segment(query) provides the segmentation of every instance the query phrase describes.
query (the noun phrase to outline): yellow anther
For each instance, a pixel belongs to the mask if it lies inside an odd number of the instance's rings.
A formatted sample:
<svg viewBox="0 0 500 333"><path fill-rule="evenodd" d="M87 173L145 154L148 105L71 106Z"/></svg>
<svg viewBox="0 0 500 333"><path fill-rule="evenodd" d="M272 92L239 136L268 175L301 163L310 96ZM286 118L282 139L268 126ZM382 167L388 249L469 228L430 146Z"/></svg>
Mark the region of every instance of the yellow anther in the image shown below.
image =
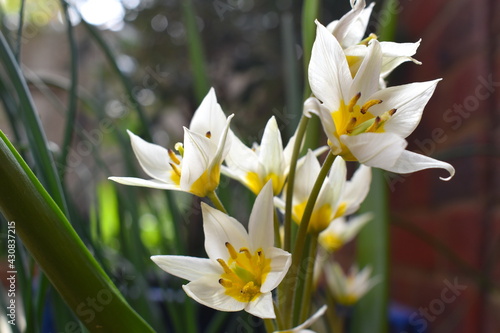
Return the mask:
<svg viewBox="0 0 500 333"><path fill-rule="evenodd" d="M230 288L234 285L233 284L230 280L222 279L222 278L218 280L219 284L220 284L224 287L226 288Z"/></svg>
<svg viewBox="0 0 500 333"><path fill-rule="evenodd" d="M350 134L354 128L356 124L357 120L357 118L356 117L352 117L347 124L345 129L346 133Z"/></svg>
<svg viewBox="0 0 500 333"><path fill-rule="evenodd" d="M369 100L361 107L360 111L363 115L364 114L368 111L368 109L375 105L382 103L382 100Z"/></svg>
<svg viewBox="0 0 500 333"><path fill-rule="evenodd" d="M228 242L226 242L225 245L228 250L229 253L232 259L235 260L238 256L238 254L234 247Z"/></svg>
<svg viewBox="0 0 500 333"><path fill-rule="evenodd" d="M395 108L392 109L388 111L387 111L390 116L392 116L396 113L397 109Z"/></svg>
<svg viewBox="0 0 500 333"><path fill-rule="evenodd" d="M239 252L242 253L244 253L249 260L250 258L251 260L252 256L250 252L247 248L240 248Z"/></svg>
<svg viewBox="0 0 500 333"><path fill-rule="evenodd" d="M183 158L184 152L184 150L183 143L179 142L177 143L176 143L174 147L179 153Z"/></svg>
<svg viewBox="0 0 500 333"><path fill-rule="evenodd" d="M381 118L378 116L377 116L374 121L372 125L371 126L367 128L366 132L375 132L380 126L382 122Z"/></svg>
<svg viewBox="0 0 500 333"><path fill-rule="evenodd" d="M231 274L232 272L231 270L224 260L219 258L218 260L217 258L217 261L221 266L226 274Z"/></svg>
<svg viewBox="0 0 500 333"><path fill-rule="evenodd" d="M358 92L350 101L347 107L348 108L348 112L353 112L354 107L358 101L361 96L361 92Z"/></svg>
<svg viewBox="0 0 500 333"><path fill-rule="evenodd" d="M378 36L376 34L372 33L369 36L360 42L359 41L359 45L368 45L369 41L374 39L378 39Z"/></svg>
<svg viewBox="0 0 500 333"><path fill-rule="evenodd" d="M242 294L248 295L252 297L259 293L260 291L260 287L256 286L252 280L244 285L240 292Z"/></svg>
<svg viewBox="0 0 500 333"><path fill-rule="evenodd" d="M209 131L207 131L205 135L206 137L210 139L211 137L211 132Z"/></svg>
<svg viewBox="0 0 500 333"><path fill-rule="evenodd" d="M181 175L181 171L176 164L172 163L169 163L175 173L180 177Z"/></svg>
<svg viewBox="0 0 500 333"><path fill-rule="evenodd" d="M175 164L180 165L181 162L180 161L177 157L173 151L174 150L168 149L168 153L170 158Z"/></svg>

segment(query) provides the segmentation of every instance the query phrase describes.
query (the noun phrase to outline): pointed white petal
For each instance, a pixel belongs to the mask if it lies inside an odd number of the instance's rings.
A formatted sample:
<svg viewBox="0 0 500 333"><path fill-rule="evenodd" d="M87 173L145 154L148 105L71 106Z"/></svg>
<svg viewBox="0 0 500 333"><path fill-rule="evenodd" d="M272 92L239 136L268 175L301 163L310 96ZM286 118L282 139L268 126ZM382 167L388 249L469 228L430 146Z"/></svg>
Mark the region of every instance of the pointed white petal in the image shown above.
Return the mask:
<svg viewBox="0 0 500 333"><path fill-rule="evenodd" d="M203 305L207 306L220 311L231 312L239 311L244 309L247 303L241 302L232 297L225 294L225 288L221 286L218 282L220 275L208 275L184 285L183 288L187 295Z"/></svg>
<svg viewBox="0 0 500 333"><path fill-rule="evenodd" d="M398 86L386 88L372 95L371 99L380 99L384 102L369 109L371 113L377 116L393 108L397 109L396 113L384 124L385 131L395 133L404 138L411 134L421 120L422 114L425 106L435 90L437 84L441 79L431 81L414 83Z"/></svg>
<svg viewBox="0 0 500 333"><path fill-rule="evenodd" d="M336 135L336 126L330 111L329 112L323 104L319 114L322 126L327 137L329 141L329 144L333 154L339 154L342 150L341 144L339 140Z"/></svg>
<svg viewBox="0 0 500 333"><path fill-rule="evenodd" d="M346 183L347 171L346 162L342 158L338 157L335 160L329 173L329 176L324 185L329 184L329 189L331 193L329 197L329 202L322 202L320 197L322 193L318 197L317 203L318 207L324 204L329 204L333 207L337 207L338 202L341 198L342 193L344 192L344 188Z"/></svg>
<svg viewBox="0 0 500 333"><path fill-rule="evenodd" d="M223 259L225 260L229 258L229 253L224 243L229 242L237 251L242 247L249 248L249 237L243 225L233 218L203 203L201 205L202 209L204 233L205 237L205 249L210 259Z"/></svg>
<svg viewBox="0 0 500 333"><path fill-rule="evenodd" d="M307 330L306 328L310 326L316 322L326 311L328 306L324 305L319 309L309 318L300 325L293 328L289 330L281 331L276 331L273 333L314 333L314 331Z"/></svg>
<svg viewBox="0 0 500 333"><path fill-rule="evenodd" d="M217 165L221 165L223 161L227 155L230 150L231 144L231 137L229 134L229 129L230 123L235 114L231 114L227 119L225 123L225 127L223 129L219 139L217 143L217 148L209 166L210 169L214 168Z"/></svg>
<svg viewBox="0 0 500 333"><path fill-rule="evenodd" d="M300 203L308 199L317 177L320 171L320 165L317 159L314 155L311 150L309 150L302 165L297 168L294 187L294 201Z"/></svg>
<svg viewBox="0 0 500 333"><path fill-rule="evenodd" d="M260 147L259 162L264 165L268 174L273 173L279 176L283 174L284 169L283 150L283 146L281 136L276 120L274 116L272 116L267 123L264 131Z"/></svg>
<svg viewBox="0 0 500 333"><path fill-rule="evenodd" d="M213 275L222 274L222 268L209 259L184 256L166 255L157 255L150 258L163 270L170 274L189 281L197 280L206 275L209 274Z"/></svg>
<svg viewBox="0 0 500 333"><path fill-rule="evenodd" d="M347 95L348 89L351 85L352 79L344 52L335 37L322 25L317 21L317 32L315 41L313 45L311 57L308 73L310 85L315 96L324 103L327 108L331 111L338 109L341 101Z"/></svg>
<svg viewBox="0 0 500 333"><path fill-rule="evenodd" d="M391 133L364 133L353 136L342 135L341 138L342 142L346 145L359 162L368 166L381 168L387 170L393 166L399 158L407 145L407 141L395 134Z"/></svg>
<svg viewBox="0 0 500 333"><path fill-rule="evenodd" d="M271 260L271 271L267 275L265 280L261 287L261 292L267 292L271 291L277 287L281 282L285 276L291 264L291 254L281 249L272 247L264 250L265 257Z"/></svg>
<svg viewBox="0 0 500 333"><path fill-rule="evenodd" d="M243 181L250 172L254 172L259 174L260 169L258 160L258 156L256 155L255 151L249 148L244 144L240 140L234 133L230 132L231 133L227 134L232 136L230 149L225 159L225 163L226 163L233 178L237 178Z"/></svg>
<svg viewBox="0 0 500 333"><path fill-rule="evenodd" d="M349 96L354 96L358 93L361 93L361 97L359 103L362 104L367 101L369 97L377 90L378 90L380 73L382 62L382 54L379 42L376 40L372 40L368 47L367 54L364 58L355 76L351 87L349 91Z"/></svg>
<svg viewBox="0 0 500 333"><path fill-rule="evenodd" d="M396 173L404 174L426 169L433 168L437 168L444 169L449 172L449 177L446 178L440 177L440 179L447 181L451 179L455 175L455 170L453 166L447 163L431 158L427 156L408 151L404 151L394 165L386 170Z"/></svg>
<svg viewBox="0 0 500 333"><path fill-rule="evenodd" d="M215 92L213 88L211 88L196 111L193 115L189 128L190 130L199 134L205 136L207 132L211 133L212 138L215 142L219 141L221 135L224 129L226 121L226 117L220 105L218 104Z"/></svg>
<svg viewBox="0 0 500 333"><path fill-rule="evenodd" d="M353 22L351 24L341 43L343 47L349 47L347 46L358 44L362 39L365 34L367 27L373 8L376 3L372 2L365 8L363 8L357 19ZM362 6L361 2L359 5Z"/></svg>
<svg viewBox="0 0 500 333"><path fill-rule="evenodd" d="M332 32L333 34L339 41L344 47L351 45L346 43L356 43L360 40L354 42L353 38L359 35L360 31L352 31L350 36L347 34L353 29L363 29L361 36L364 34L364 30L366 30L366 25L364 28L359 24L355 23L359 18L359 17L366 5L365 0L358 0L350 11L343 16L338 22L335 26ZM343 40L347 37L348 36L347 40ZM360 23L363 24L363 22Z"/></svg>
<svg viewBox="0 0 500 333"><path fill-rule="evenodd" d="M172 169L169 164L170 158L168 154L168 150L158 145L147 142L130 131L127 130L131 140L132 149L142 168L150 177L163 181L170 179L170 172Z"/></svg>
<svg viewBox="0 0 500 333"><path fill-rule="evenodd" d="M108 179L116 182L121 184L135 186L145 187L158 189L171 190L177 190L182 191L179 185L173 183L169 183L161 181L155 179L147 180L138 178L130 177L109 177Z"/></svg>
<svg viewBox="0 0 500 333"><path fill-rule="evenodd" d="M257 317L262 318L267 318L272 319L276 318L273 305L272 294L269 292L259 295L254 301L248 302L244 310Z"/></svg>
<svg viewBox="0 0 500 333"><path fill-rule="evenodd" d="M345 214L346 216L351 214L358 210L360 205L366 197L369 191L371 183L371 168L364 165L360 165L354 174L350 181L347 182L341 201L346 203L347 206Z"/></svg>
<svg viewBox="0 0 500 333"><path fill-rule="evenodd" d="M184 154L181 175L181 188L187 191L189 191L193 183L208 169L213 158L217 150L217 146L212 140L195 132L193 132L186 128L184 128Z"/></svg>
<svg viewBox="0 0 500 333"><path fill-rule="evenodd" d="M262 189L256 199L253 206L249 220L249 235L252 248L252 252L261 248L265 249L274 245L274 215L273 192L272 182L268 181Z"/></svg>

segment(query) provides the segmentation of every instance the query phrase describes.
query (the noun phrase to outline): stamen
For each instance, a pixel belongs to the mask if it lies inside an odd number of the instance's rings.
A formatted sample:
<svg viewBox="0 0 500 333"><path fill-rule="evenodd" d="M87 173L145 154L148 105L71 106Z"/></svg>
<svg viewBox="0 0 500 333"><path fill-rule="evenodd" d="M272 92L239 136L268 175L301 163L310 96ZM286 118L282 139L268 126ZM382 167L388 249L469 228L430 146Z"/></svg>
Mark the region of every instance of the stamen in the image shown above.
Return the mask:
<svg viewBox="0 0 500 333"><path fill-rule="evenodd" d="M169 163L175 173L180 177L181 175L181 171L176 164L172 163Z"/></svg>
<svg viewBox="0 0 500 333"><path fill-rule="evenodd" d="M207 131L205 136L210 139L211 137L211 132L209 131Z"/></svg>
<svg viewBox="0 0 500 333"><path fill-rule="evenodd" d="M374 121L372 125L365 131L368 132L373 132L377 130L380 126L382 122L381 118L378 116L377 116Z"/></svg>
<svg viewBox="0 0 500 333"><path fill-rule="evenodd" d="M361 96L361 92L358 92L350 101L347 107L348 108L348 112L353 112L353 109L357 102Z"/></svg>
<svg viewBox="0 0 500 333"><path fill-rule="evenodd" d="M244 253L249 260L250 258L251 260L252 256L250 252L247 248L241 248L239 252L242 253Z"/></svg>
<svg viewBox="0 0 500 333"><path fill-rule="evenodd" d="M225 245L228 250L229 253L232 259L235 260L238 256L238 254L233 246L228 242L226 242Z"/></svg>
<svg viewBox="0 0 500 333"><path fill-rule="evenodd" d="M360 111L363 115L364 114L368 111L368 109L375 105L382 103L382 100L369 100L361 107Z"/></svg>
<svg viewBox="0 0 500 333"><path fill-rule="evenodd" d="M360 42L359 41L359 45L368 45L369 41L373 39L378 39L378 36L376 34L372 33L369 36Z"/></svg>
<svg viewBox="0 0 500 333"><path fill-rule="evenodd" d="M176 143L174 147L179 153L183 158L184 152L184 150L183 143L179 142L177 143Z"/></svg>
<svg viewBox="0 0 500 333"><path fill-rule="evenodd" d="M227 288L231 288L233 284L230 280L222 279L222 278L218 280L219 284L220 284L224 287Z"/></svg>
<svg viewBox="0 0 500 333"><path fill-rule="evenodd" d="M349 121L347 125L346 126L346 133L350 134L354 128L356 124L357 120L357 118L356 117L352 117Z"/></svg>
<svg viewBox="0 0 500 333"><path fill-rule="evenodd" d="M397 109L395 108L392 109L388 111L388 112L390 116L392 116L396 113Z"/></svg>
<svg viewBox="0 0 500 333"><path fill-rule="evenodd" d="M180 161L177 157L173 151L174 150L168 149L168 153L170 158L175 164L180 165Z"/></svg>
<svg viewBox="0 0 500 333"><path fill-rule="evenodd" d="M222 267L223 268L225 273L227 274L231 274L232 272L230 268L228 266L224 260L219 258L218 260L217 258L217 261Z"/></svg>

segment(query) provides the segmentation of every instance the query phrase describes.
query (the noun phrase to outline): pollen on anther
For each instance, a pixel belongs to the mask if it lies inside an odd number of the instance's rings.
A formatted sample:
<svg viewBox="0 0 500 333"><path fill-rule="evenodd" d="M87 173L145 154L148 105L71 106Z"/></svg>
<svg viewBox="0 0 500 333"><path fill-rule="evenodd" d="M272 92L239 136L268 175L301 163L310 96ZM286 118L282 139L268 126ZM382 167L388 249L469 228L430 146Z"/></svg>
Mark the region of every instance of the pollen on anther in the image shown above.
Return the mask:
<svg viewBox="0 0 500 333"><path fill-rule="evenodd" d="M396 113L397 109L395 108L392 109L388 111L388 112L390 116L392 116Z"/></svg>
<svg viewBox="0 0 500 333"><path fill-rule="evenodd" d="M211 137L211 132L209 131L207 131L205 135L206 137L210 139Z"/></svg>
<svg viewBox="0 0 500 333"><path fill-rule="evenodd" d="M180 161L175 154L172 149L168 149L168 153L170 158L175 164L180 165L181 162Z"/></svg>

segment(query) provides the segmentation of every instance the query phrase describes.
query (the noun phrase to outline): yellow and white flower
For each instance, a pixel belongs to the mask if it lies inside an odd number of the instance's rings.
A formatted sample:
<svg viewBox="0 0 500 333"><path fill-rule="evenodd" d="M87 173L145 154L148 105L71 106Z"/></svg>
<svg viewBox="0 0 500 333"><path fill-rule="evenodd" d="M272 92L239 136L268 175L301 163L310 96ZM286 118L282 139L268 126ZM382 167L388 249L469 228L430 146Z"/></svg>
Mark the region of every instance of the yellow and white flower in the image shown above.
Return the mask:
<svg viewBox="0 0 500 333"><path fill-rule="evenodd" d="M371 14L375 3L373 1L367 8L364 0L351 1L352 9L339 20L335 20L326 26L329 32L334 35L343 49L347 59L352 76L354 77L367 53L369 40L378 38L374 33L370 34L367 38L363 39L369 20ZM412 57L416 52L420 44L420 41L412 43L380 42L382 57L382 63L380 75L380 80L381 86L385 86L383 79L389 75L391 71L404 62L411 61L417 64L422 64Z"/></svg>
<svg viewBox="0 0 500 333"><path fill-rule="evenodd" d="M450 164L405 150L407 144L406 137L411 134L420 121L425 106L432 95L439 80L415 83L381 89L378 85L382 63L382 54L380 44L377 40L371 40L368 46L367 53L353 79L351 75L348 63L339 42L324 26L317 22L317 35L313 46L309 70L309 82L314 95L320 102L316 112L319 116L333 153L341 156L348 161L357 161L368 166L376 167L397 173L410 173L429 168L441 168L447 170L451 176L443 180L450 180L455 171Z"/></svg>
<svg viewBox="0 0 500 333"><path fill-rule="evenodd" d="M328 286L337 303L346 306L351 306L353 305L372 288L381 281L381 277L370 277L371 273L371 268L368 266L360 271L356 266L351 267L350 272L346 275L338 263L334 262L334 263L325 265L325 274Z"/></svg>
<svg viewBox="0 0 500 333"><path fill-rule="evenodd" d="M285 182L288 173L292 150L295 140L295 136L292 137L284 149L283 146L280 132L275 118L273 115L266 124L260 146L255 143L252 148L249 148L234 135L231 138L232 146L225 160L227 167L223 166L222 173L239 181L251 190L253 193L258 194L266 183L271 179L274 193L277 196L281 191Z"/></svg>
<svg viewBox="0 0 500 333"><path fill-rule="evenodd" d="M189 129L184 126L184 144L178 143L174 146L178 153L155 144L149 143L129 131L133 151L143 170L153 179L144 179L129 177L109 177L109 179L122 184L170 190L178 190L188 192L203 197L216 189L219 183L221 165L229 149L230 145L228 138L229 125L233 115L226 117L216 99L215 92L211 89L193 116Z"/></svg>
<svg viewBox="0 0 500 333"><path fill-rule="evenodd" d="M348 222L345 217L339 217L332 221L326 229L319 234L318 240L320 245L329 252L334 252L340 249L345 244L352 240L359 232L366 223L370 221L373 217L370 212L350 218Z"/></svg>
<svg viewBox="0 0 500 333"><path fill-rule="evenodd" d="M333 220L339 217L351 214L357 210L360 204L365 198L369 190L371 179L371 168L362 165L355 173L350 181L346 181L347 170L345 161L338 157L334 162L330 171L329 176L325 180L320 191L313 210L309 223L308 230L313 233L318 233L326 229ZM312 189L321 169L319 162L312 152L309 150L302 164L297 167L292 203L292 218L296 223L300 223ZM285 205L284 200L276 198L275 203L282 210Z"/></svg>
<svg viewBox="0 0 500 333"><path fill-rule="evenodd" d="M202 203L203 224L205 237L205 248L208 255L208 259L183 256L160 255L151 257L154 262L168 273L190 281L187 285L182 286L188 296L200 303L220 311L237 311L244 310L260 318L275 318L271 291L278 286L286 274L291 263L291 255L284 250L274 247L273 210L273 201L272 184L268 182L257 197L249 219L248 233L240 222L216 209Z"/></svg>

